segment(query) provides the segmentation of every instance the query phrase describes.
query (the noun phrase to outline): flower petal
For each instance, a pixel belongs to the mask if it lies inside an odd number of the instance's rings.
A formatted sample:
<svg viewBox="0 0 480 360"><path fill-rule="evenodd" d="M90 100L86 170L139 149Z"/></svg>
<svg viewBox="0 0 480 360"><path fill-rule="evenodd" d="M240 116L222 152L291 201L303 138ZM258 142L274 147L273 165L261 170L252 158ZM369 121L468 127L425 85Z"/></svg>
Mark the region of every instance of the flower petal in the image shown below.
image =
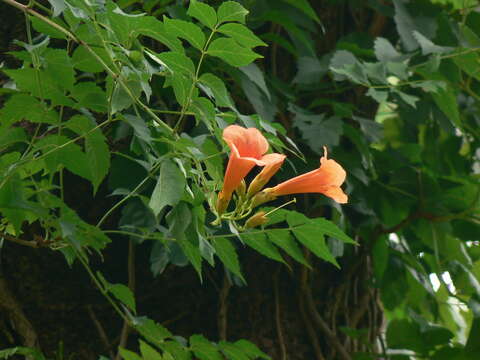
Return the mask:
<svg viewBox="0 0 480 360"><path fill-rule="evenodd" d="M347 196L340 187L346 179L346 171L335 161L327 158L327 154L325 149L325 156L320 159L320 167L317 169L290 179L272 188L266 189L264 191L275 196L303 193L321 193L331 198L340 203L345 203L349 200Z"/></svg>
<svg viewBox="0 0 480 360"><path fill-rule="evenodd" d="M254 128L246 128L236 125L230 125L223 130L223 138L227 143L231 150L231 152L224 179L224 183L222 193L225 198L230 198L231 194L239 185L244 178L251 170L256 165L263 166L267 163L262 160L262 156L268 149L268 142L258 129Z"/></svg>
<svg viewBox="0 0 480 360"><path fill-rule="evenodd" d="M277 171L279 170L283 163L286 157L285 155L276 153L272 153L263 156L261 160L266 165L261 171L254 179L251 183L248 189L248 196L251 197L263 188Z"/></svg>
<svg viewBox="0 0 480 360"><path fill-rule="evenodd" d="M254 128L246 128L236 125L230 125L223 130L223 138L231 149L234 144L240 156L243 157L252 157L258 159L267 151L269 146L267 141L258 129Z"/></svg>

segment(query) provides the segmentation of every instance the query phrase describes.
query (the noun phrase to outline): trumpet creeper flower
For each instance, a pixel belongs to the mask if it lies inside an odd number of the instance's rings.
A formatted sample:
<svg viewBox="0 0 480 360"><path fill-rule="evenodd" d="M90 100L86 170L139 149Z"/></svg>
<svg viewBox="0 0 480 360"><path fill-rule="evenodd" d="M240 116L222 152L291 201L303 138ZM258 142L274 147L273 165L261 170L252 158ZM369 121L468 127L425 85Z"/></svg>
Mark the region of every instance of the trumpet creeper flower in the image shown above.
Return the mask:
<svg viewBox="0 0 480 360"><path fill-rule="evenodd" d="M266 189L263 191L269 198L284 195L303 193L321 193L331 198L339 203L347 203L348 197L340 187L346 179L346 171L336 161L327 158L327 149L324 147L324 155L320 160L320 167L317 169L293 178L279 184L274 187Z"/></svg>
<svg viewBox="0 0 480 360"><path fill-rule="evenodd" d="M260 166L266 166L269 162L269 157L273 154L265 155L269 147L268 142L258 129L254 128L246 128L236 125L230 125L223 130L223 138L229 147L231 151L227 167L225 174L223 187L218 196L217 205L217 210L219 214L223 213L227 207L233 192L240 185L242 181L255 165Z"/></svg>

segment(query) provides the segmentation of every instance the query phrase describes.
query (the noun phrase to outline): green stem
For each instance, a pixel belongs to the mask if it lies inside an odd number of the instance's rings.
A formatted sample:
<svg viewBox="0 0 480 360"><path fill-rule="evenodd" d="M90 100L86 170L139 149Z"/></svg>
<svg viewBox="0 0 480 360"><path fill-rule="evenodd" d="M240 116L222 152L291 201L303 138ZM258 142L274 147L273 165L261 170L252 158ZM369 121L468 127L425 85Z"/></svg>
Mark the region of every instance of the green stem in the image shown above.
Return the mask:
<svg viewBox="0 0 480 360"><path fill-rule="evenodd" d="M104 297L108 300L114 309L126 323L133 327L133 325L130 320L111 297L108 293L108 290L104 288L104 287L100 282L93 272L81 253L71 245L81 263L96 286L100 291Z"/></svg>
<svg viewBox="0 0 480 360"><path fill-rule="evenodd" d="M157 168L159 167L160 163L159 163L152 167L152 169L146 177L128 194L114 205L107 211L96 225L98 229L110 215L115 210L124 203L136 193L150 178Z"/></svg>
<svg viewBox="0 0 480 360"><path fill-rule="evenodd" d="M181 109L180 116L173 130L178 133L182 126L182 122L185 115L186 115L186 111L190 104L191 98L196 85L197 84L201 66L211 40L217 29L217 24L212 30L202 50L201 51L201 55L195 71L195 76L192 83L187 99Z"/></svg>
<svg viewBox="0 0 480 360"><path fill-rule="evenodd" d="M2 188L12 175L15 168L31 161L37 161L42 159L54 152L71 144L83 138L91 133L96 130L111 122L107 120L88 131L84 134L77 137L61 145L57 146L51 150L46 152L39 156L26 159L26 152L22 157L15 165L9 168L9 172L6 174L4 174L4 178L0 184L0 189ZM42 150L41 148L37 150Z"/></svg>

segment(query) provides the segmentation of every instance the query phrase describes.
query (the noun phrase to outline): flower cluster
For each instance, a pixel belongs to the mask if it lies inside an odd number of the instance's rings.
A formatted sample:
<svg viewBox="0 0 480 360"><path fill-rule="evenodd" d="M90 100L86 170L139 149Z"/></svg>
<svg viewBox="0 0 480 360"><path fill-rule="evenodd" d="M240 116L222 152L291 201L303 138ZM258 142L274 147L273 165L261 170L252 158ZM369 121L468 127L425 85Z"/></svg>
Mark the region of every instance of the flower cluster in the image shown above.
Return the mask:
<svg viewBox="0 0 480 360"><path fill-rule="evenodd" d="M290 179L273 187L264 189L263 188L280 168L285 160L286 155L275 153L267 154L269 143L257 128L246 128L236 125L230 125L223 130L223 138L229 147L231 151L224 179L223 189L219 192L216 204L216 209L218 217L217 224L222 218L236 220L248 216L255 207L284 195L303 193L321 193L340 203L346 203L348 198L341 188L346 176L345 170L335 161L327 158L327 151L324 146L324 155L320 160L319 168L309 172ZM268 221L265 213L261 211L247 220L245 227L252 227L260 225ZM264 167L247 188L244 179L255 166ZM235 210L229 213L226 212L235 191L237 199Z"/></svg>

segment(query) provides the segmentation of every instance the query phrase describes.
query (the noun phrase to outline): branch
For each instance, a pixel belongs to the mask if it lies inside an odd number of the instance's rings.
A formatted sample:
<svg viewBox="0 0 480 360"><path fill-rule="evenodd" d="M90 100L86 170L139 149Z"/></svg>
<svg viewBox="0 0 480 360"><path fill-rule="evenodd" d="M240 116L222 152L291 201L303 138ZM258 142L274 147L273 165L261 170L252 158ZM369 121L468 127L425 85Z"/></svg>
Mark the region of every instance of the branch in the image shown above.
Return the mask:
<svg viewBox="0 0 480 360"><path fill-rule="evenodd" d="M311 319L307 315L305 308L305 302L304 297L302 292L299 292L298 301L299 309L308 335L312 344L317 360L326 360L322 352L317 336L316 332L311 323Z"/></svg>
<svg viewBox="0 0 480 360"><path fill-rule="evenodd" d="M218 329L220 341L221 340L225 341L227 337L227 320L228 304L227 299L231 286L232 286L229 279L227 274L225 274L222 288L220 292L219 304L218 321Z"/></svg>
<svg viewBox="0 0 480 360"><path fill-rule="evenodd" d="M2 238L6 240L17 244L34 248L46 247L50 245L53 241L46 240L39 236L34 236L35 240L31 241L25 240L19 238L3 232L1 233L0 234L0 239Z"/></svg>
<svg viewBox="0 0 480 360"><path fill-rule="evenodd" d="M104 344L105 348L109 353L111 359L113 359L114 355L111 349L111 345L106 334L102 325L98 319L93 311L91 306L86 307L90 317L92 320L99 334L100 338Z"/></svg>
<svg viewBox="0 0 480 360"><path fill-rule="evenodd" d="M307 314L305 307L305 297L302 290L306 285L308 275L307 271L309 270L305 267L302 267L299 280L300 284L300 291L298 291L298 302L299 310L307 332L314 350L317 360L325 360L325 356L324 356L320 346L316 332L311 322L311 318ZM309 254L310 253L306 252L307 258L307 262L309 259Z"/></svg>
<svg viewBox="0 0 480 360"><path fill-rule="evenodd" d="M287 355L286 348L284 339L282 327L280 316L280 310L279 287L279 280L280 266L273 276L274 289L275 305L275 317L276 325L278 340L280 347L281 360L287 360Z"/></svg>
<svg viewBox="0 0 480 360"><path fill-rule="evenodd" d="M306 287L302 290L306 301L306 305L309 312L313 320L317 325L324 333L327 337L330 343L338 352L339 357L344 360L351 360L350 356L345 349L338 339L331 330L328 325L323 319L320 315L316 308L313 297L311 291L310 287Z"/></svg>
<svg viewBox="0 0 480 360"><path fill-rule="evenodd" d="M27 347L39 349L39 345L38 336L33 326L26 316L21 307L10 290L6 281L0 272L0 309L4 309L8 315L14 326L16 333L23 338L23 345Z"/></svg>

